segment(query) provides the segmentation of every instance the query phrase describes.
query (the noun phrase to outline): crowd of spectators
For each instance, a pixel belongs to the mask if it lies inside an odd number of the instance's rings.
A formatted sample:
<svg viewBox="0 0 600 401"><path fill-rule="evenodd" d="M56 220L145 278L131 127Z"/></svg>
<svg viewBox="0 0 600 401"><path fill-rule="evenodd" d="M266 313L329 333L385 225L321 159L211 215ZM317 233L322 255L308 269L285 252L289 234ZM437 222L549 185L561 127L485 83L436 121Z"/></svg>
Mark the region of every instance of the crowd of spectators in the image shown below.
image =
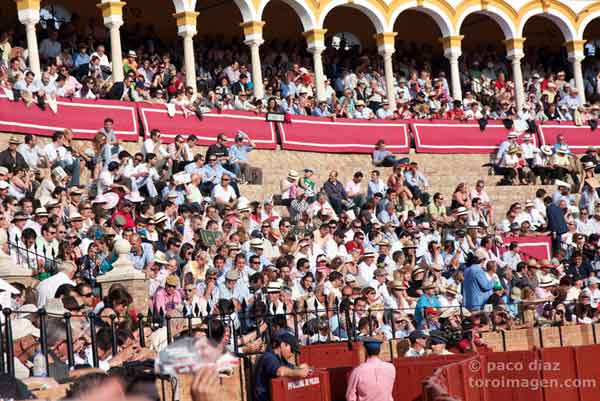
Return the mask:
<svg viewBox="0 0 600 401"><path fill-rule="evenodd" d="M27 340L35 341L38 330L35 309L43 306L51 315L76 314L74 335L76 364L91 365L88 316L80 312L95 312L99 366L104 371L127 362L150 358L168 344L166 328L153 325L151 316L141 331L135 305L146 303L154 317L171 316L170 335L206 335L206 325L220 349L240 354L262 352L276 334L291 333L302 344L345 340L367 336L383 339L410 339L409 357L430 353L465 352L485 346L479 335L483 331L545 325L591 324L600 318L597 273L600 269L600 207L594 170L597 164L595 151L583 156L586 167L579 204L570 184L557 179L555 192L537 191L536 198L511 205L507 212L497 210L480 179L471 190L466 183L459 183L450 200L432 189L418 163L392 155L380 140L375 148L372 171L330 171L326 182L315 182L314 169L307 166L288 171L281 179L280 192L254 200L244 197L241 170L231 155L244 151L246 165L253 145L242 132L229 148L223 134L203 154L192 137L164 147L156 130L134 155L123 149L113 132L109 118L94 139L93 151L79 151L68 130L54 133L51 142L42 147L35 136L11 137L7 148L0 153L0 232L5 239L0 258L28 271L34 278L33 286L3 284L4 296L9 296L15 324L28 326ZM137 300L119 283L101 294L97 278L110 273L119 256L118 243L125 241L132 247L126 259L148 279L147 299ZM64 324L55 323L47 340L60 369L52 370L55 379L65 379L68 350L62 346ZM519 249L518 237L551 236L553 257L538 259ZM25 348L15 336L19 373L26 379L34 348ZM112 315L118 324L118 352L113 355ZM84 184L80 172L87 169L89 180ZM138 346L143 332L146 348Z"/></svg>
<svg viewBox="0 0 600 401"><path fill-rule="evenodd" d="M516 109L514 84L510 79L509 64L501 54L485 50L476 55L466 55L461 60L461 75L462 99L453 99L450 93L445 59L435 53L430 46L400 42L394 57L394 94L387 94L381 58L374 52L355 46L328 46L323 55L326 76L324 99L317 99L314 74L311 68L311 59L301 43L274 41L261 45L261 63L265 96L260 99L254 96L254 81L247 48L234 41L230 43L220 37L198 41L196 51L196 79L198 91L185 86L186 79L182 66L182 52L168 48L149 30L142 35L124 32L126 52L123 61L125 80L115 83L112 79L112 65L106 53L106 39L89 34L90 26L79 32L76 27L80 25L77 18L73 22L63 24L59 30L50 29L41 31L40 53L43 69L41 76L35 76L28 71L27 51L18 45L24 41L13 29L0 33L0 85L11 98L23 99L27 104L37 103L41 107L52 106L56 96L90 99L100 98L166 104L188 110L234 109L261 112L271 111L331 118L382 119L443 119L466 120L494 119L528 121L575 121L578 125L597 119L598 105L582 104L573 80L567 75L569 63L561 54L548 55L547 49L531 50L523 61L524 87L526 100L520 111ZM597 100L598 68L590 61L584 71L586 94L591 101Z"/></svg>
<svg viewBox="0 0 600 401"><path fill-rule="evenodd" d="M512 134L500 148L496 165L510 183L540 178L546 184L553 182L557 189L551 194L540 188L535 198L512 204L508 211L498 210L485 189L485 180L459 184L449 200L430 186L426 174L416 162L396 157L377 142L371 171L330 171L325 182L317 182L312 168L303 164L281 176L280 192L249 200L244 194L254 143L241 131L230 148L223 134L203 153L192 135L164 146L160 131L156 130L131 154L117 139L109 117L90 146L80 147L69 130L57 131L44 147L35 136L11 137L7 148L0 153L0 260L30 272L34 280L31 286L0 281L2 306L11 306L16 375L27 381L41 331L35 310L43 306L52 317L71 312L73 348L65 346L65 326L61 319L49 319L47 328L52 380L64 380L72 374L68 365L71 351L76 365L93 366L95 353L101 371L152 358L167 345L169 336L208 336L221 351L240 355L259 353L273 345L341 341L367 336L384 340L409 338L408 356L468 352L485 346L480 335L484 331L548 325L592 324L600 320L600 201L595 173L598 167L597 152L591 148L581 160L582 172L562 160L571 153L561 137L551 149L516 143ZM264 108L252 95L252 80L242 53L218 48L203 49L198 65L200 93L188 92L168 53L156 58L148 42L127 54L125 82L110 85L110 67L101 44L86 59L87 44L79 44L76 54L71 54L73 34L51 32L40 46L46 69L40 80L28 73L22 52L9 48L0 80L4 89L42 107L52 95L174 103L183 106ZM367 58L349 69L340 62L328 90L331 96L317 113L348 113L358 119L385 111L386 99L380 75ZM305 114L314 84L294 47L265 48L265 108ZM415 114L436 98L448 100L457 116L477 112L475 89L467 93L463 102L451 103L444 78L432 81L426 68L398 79L399 103ZM147 298L135 300L123 285L115 284L101 294L97 278L110 273L121 255L148 278ZM523 236L549 236L553 243L551 257L538 259L520 250L518 239ZM168 330L150 318L141 326L135 305L149 304L152 317L171 317ZM495 70L492 97L513 101L501 72ZM578 108L572 88L553 97L571 113ZM551 73L531 100L535 102L553 85ZM127 256L117 253L124 240L131 248ZM95 330L97 352L91 352L91 329ZM13 37L4 34L0 40L3 50Z"/></svg>

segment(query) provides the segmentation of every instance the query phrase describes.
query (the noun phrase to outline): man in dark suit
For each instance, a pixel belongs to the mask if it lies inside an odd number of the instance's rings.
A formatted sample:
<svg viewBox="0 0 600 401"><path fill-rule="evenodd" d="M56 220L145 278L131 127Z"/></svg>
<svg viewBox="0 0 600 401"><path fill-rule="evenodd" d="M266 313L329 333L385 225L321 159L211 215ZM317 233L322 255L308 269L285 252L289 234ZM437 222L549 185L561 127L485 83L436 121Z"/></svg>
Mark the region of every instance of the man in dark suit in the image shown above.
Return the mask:
<svg viewBox="0 0 600 401"><path fill-rule="evenodd" d="M114 83L108 95L108 99L115 100L132 100L133 97L132 92L134 89L133 80L130 76L126 76L122 82L118 82Z"/></svg>
<svg viewBox="0 0 600 401"><path fill-rule="evenodd" d="M561 242L561 236L568 231L564 209L566 211L567 205L565 200L561 200L558 206L553 203L551 197L547 197L543 200L546 205L546 211L548 222L548 229L552 234L552 238L553 252L560 248Z"/></svg>

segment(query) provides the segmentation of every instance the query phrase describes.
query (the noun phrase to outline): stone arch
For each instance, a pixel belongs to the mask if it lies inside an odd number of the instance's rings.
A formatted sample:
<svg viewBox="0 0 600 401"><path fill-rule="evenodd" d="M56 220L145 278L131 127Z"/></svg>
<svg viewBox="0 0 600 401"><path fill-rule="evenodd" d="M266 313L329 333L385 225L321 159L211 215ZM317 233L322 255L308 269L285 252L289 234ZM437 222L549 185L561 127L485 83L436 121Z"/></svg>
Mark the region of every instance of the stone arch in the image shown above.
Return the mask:
<svg viewBox="0 0 600 401"><path fill-rule="evenodd" d="M586 15L582 19L581 12L578 18L577 35L577 39L583 39L584 34L586 29L592 21L600 17L600 3L585 10Z"/></svg>
<svg viewBox="0 0 600 401"><path fill-rule="evenodd" d="M319 16L317 28L322 28L325 20L330 11L339 6L350 7L358 10L365 14L373 24L375 31L379 33L384 32L388 32L389 27L383 13L374 6L374 3L367 0L355 0L351 3L346 0L333 0L324 7Z"/></svg>
<svg viewBox="0 0 600 401"><path fill-rule="evenodd" d="M296 13L302 24L304 31L311 30L318 27L317 22L316 14L315 10L308 5L309 1L295 0L281 0L285 3L291 7ZM257 11L257 14L261 20L266 7L270 0L262 0L262 1Z"/></svg>
<svg viewBox="0 0 600 401"><path fill-rule="evenodd" d="M480 3L476 3L459 11L461 13L457 16L456 23L456 29L459 33L464 22L469 15L476 13L485 15L491 18L501 29L504 35L505 39L517 37L517 29L513 20L516 18L516 14L513 9L511 14L509 10L508 10L495 4L488 4L483 10Z"/></svg>
<svg viewBox="0 0 600 401"><path fill-rule="evenodd" d="M553 22L561 32L565 41L570 41L575 40L578 38L575 21L575 17L572 11L561 4L553 1L548 3L548 7L541 7L537 1L528 4L521 9L519 13L517 32L519 37L523 36L525 26L529 19L535 16L541 16Z"/></svg>
<svg viewBox="0 0 600 401"><path fill-rule="evenodd" d="M451 21L451 16L446 13L442 7L433 3L427 2L423 2L419 5L416 1L411 1L403 4L393 10L390 16L389 24L390 30L393 30L396 21L402 12L409 10L415 10L428 15L435 21L444 37L457 34Z"/></svg>

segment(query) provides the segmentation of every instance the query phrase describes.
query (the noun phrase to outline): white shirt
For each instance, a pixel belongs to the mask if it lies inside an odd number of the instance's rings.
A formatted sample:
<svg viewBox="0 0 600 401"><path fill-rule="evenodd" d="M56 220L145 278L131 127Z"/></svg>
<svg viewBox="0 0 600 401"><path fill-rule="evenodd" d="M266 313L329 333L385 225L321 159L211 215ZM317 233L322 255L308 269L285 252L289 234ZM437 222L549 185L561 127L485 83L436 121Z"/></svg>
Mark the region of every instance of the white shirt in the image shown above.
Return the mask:
<svg viewBox="0 0 600 401"><path fill-rule="evenodd" d="M39 159L42 154L42 152L38 146L35 146L32 148L27 144L24 143L18 146L17 150L23 157L29 166L30 168L34 168L38 166Z"/></svg>
<svg viewBox="0 0 600 401"><path fill-rule="evenodd" d="M358 267L358 278L357 276L358 281L361 286L366 286L372 279L375 271L377 267L376 263L369 265L364 262L361 262Z"/></svg>
<svg viewBox="0 0 600 401"><path fill-rule="evenodd" d="M106 54L101 55L96 52L95 52L90 56L90 60L93 56L97 56L100 60L100 65L102 66L111 67L111 65L108 58Z"/></svg>
<svg viewBox="0 0 600 401"><path fill-rule="evenodd" d="M72 163L73 160L70 152L62 145L57 147L54 143L50 143L44 147L44 152L50 162L59 161L65 160L68 163Z"/></svg>
<svg viewBox="0 0 600 401"><path fill-rule="evenodd" d="M168 157L169 155L168 151L159 143L157 144L149 138L144 141L142 152L145 155L152 153L156 154L157 156L161 156L164 158Z"/></svg>
<svg viewBox="0 0 600 401"><path fill-rule="evenodd" d="M232 201L236 199L237 197L233 188L234 187L228 186L226 189L220 184L214 187L212 191L212 198L223 203L227 203Z"/></svg>
<svg viewBox="0 0 600 401"><path fill-rule="evenodd" d="M53 299L57 290L61 285L66 284L76 285L76 283L68 277L65 273L61 271L54 275L40 282L38 286L38 300L37 304L38 308L43 307L46 303L48 299Z"/></svg>

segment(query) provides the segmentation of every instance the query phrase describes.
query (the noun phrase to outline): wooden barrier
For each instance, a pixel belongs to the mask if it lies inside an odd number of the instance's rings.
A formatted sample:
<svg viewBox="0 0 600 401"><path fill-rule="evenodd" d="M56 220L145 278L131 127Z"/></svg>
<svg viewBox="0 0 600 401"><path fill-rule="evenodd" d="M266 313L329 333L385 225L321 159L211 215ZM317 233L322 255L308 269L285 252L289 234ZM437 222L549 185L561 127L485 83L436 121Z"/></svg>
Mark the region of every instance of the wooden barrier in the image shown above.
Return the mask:
<svg viewBox="0 0 600 401"><path fill-rule="evenodd" d="M600 324L590 325L585 325L569 325L558 327L551 327L533 328L514 330L482 333L482 339L494 352L513 351L521 351L530 350L536 348L545 348L571 346L593 345L598 343L598 337L600 334Z"/></svg>
<svg viewBox="0 0 600 401"><path fill-rule="evenodd" d="M69 389L71 384L67 383L68 384L61 384L55 387L47 389L30 389L36 398L42 400L57 401L65 398Z"/></svg>
<svg viewBox="0 0 600 401"><path fill-rule="evenodd" d="M251 400L247 396L245 388L245 380L243 366L238 366L233 370L233 374L229 376L220 377L219 382L219 401L247 401ZM177 376L177 387L175 397L179 396L179 401L191 401L191 384L193 379L193 375L187 374ZM156 380L156 386L162 401L173 401L172 396L172 390L171 383L167 381Z"/></svg>

